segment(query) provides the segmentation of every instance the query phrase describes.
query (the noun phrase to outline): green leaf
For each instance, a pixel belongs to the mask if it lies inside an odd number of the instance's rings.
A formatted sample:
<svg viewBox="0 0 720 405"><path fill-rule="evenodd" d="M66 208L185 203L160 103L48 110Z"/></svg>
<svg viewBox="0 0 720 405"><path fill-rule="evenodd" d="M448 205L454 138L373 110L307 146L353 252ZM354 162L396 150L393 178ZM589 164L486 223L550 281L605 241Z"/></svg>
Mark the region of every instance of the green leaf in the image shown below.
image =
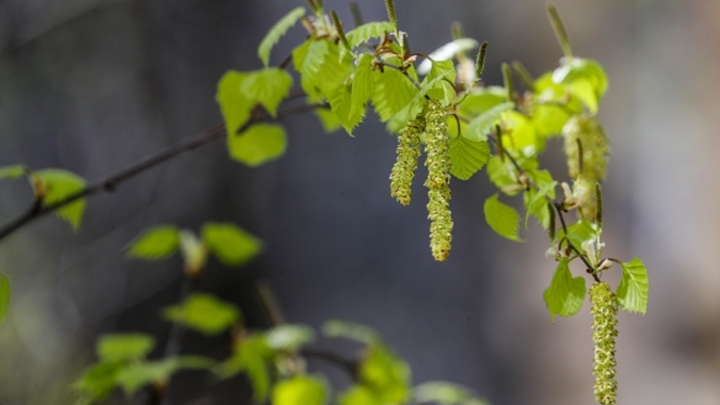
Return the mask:
<svg viewBox="0 0 720 405"><path fill-rule="evenodd" d="M224 120L227 134L229 139L236 136L238 131L248 120L255 103L245 95L245 93L241 90L243 82L248 74L232 70L225 73L219 81L215 100L219 103Z"/></svg>
<svg viewBox="0 0 720 405"><path fill-rule="evenodd" d="M245 264L257 255L262 250L262 242L253 235L234 225L223 223L206 223L203 228L202 234L202 238L208 249L224 264L228 266L236 266Z"/></svg>
<svg viewBox="0 0 720 405"><path fill-rule="evenodd" d="M155 260L164 259L175 253L178 249L180 244L179 231L176 227L168 225L161 225L147 230L130 243L127 248L127 255L132 258L148 260Z"/></svg>
<svg viewBox="0 0 720 405"><path fill-rule="evenodd" d="M451 60L436 61L431 63L433 65L423 81L422 86L428 85L432 82L434 83L426 92L430 97L441 101L443 105L449 105L457 96L454 85L456 78L456 72L454 62ZM440 78L439 81L435 79Z"/></svg>
<svg viewBox="0 0 720 405"><path fill-rule="evenodd" d="M580 81L587 81L595 93L598 100L603 96L607 89L608 83L607 77L601 65L597 62L590 59L572 58L554 71L552 77L553 82L557 83L570 84Z"/></svg>
<svg viewBox="0 0 720 405"><path fill-rule="evenodd" d="M520 242L521 241L518 236L518 228L520 219L519 215L515 209L499 201L498 194L495 194L487 199L484 205L484 212L487 222L494 231L500 235L511 240Z"/></svg>
<svg viewBox="0 0 720 405"><path fill-rule="evenodd" d="M361 122L365 114L365 109L359 109L353 108L352 84L342 83L328 90L327 98L332 110L332 111L338 119L345 130L352 136L352 129Z"/></svg>
<svg viewBox="0 0 720 405"><path fill-rule="evenodd" d="M324 405L328 396L326 382L322 378L313 376L299 375L292 378L281 381L274 388L272 396L272 405Z"/></svg>
<svg viewBox="0 0 720 405"><path fill-rule="evenodd" d="M314 333L313 329L305 325L295 324L284 324L272 328L267 331L266 340L269 347L275 350L288 350L293 351L298 349L302 346L312 342L314 339Z"/></svg>
<svg viewBox="0 0 720 405"><path fill-rule="evenodd" d="M573 277L568 266L569 262L567 259L562 259L559 264L553 277L549 288L544 291L543 298L550 313L550 318L554 323L554 315L567 316L571 316L577 313L582 306L585 298L586 290L586 285L584 277Z"/></svg>
<svg viewBox="0 0 720 405"><path fill-rule="evenodd" d="M155 346L155 340L152 335L137 333L124 333L122 334L115 334L105 335L100 338L97 344L97 354L100 359L107 362L134 360L146 357L152 350Z"/></svg>
<svg viewBox="0 0 720 405"><path fill-rule="evenodd" d="M430 65L434 62L452 61L457 56L478 47L478 42L471 38L458 38L442 46L429 54L429 59L425 59L418 67L418 72L421 74L425 74L431 69Z"/></svg>
<svg viewBox="0 0 720 405"><path fill-rule="evenodd" d="M218 299L212 295L199 293L195 293L188 297L184 303L163 309L163 313L166 319L183 324L189 328L193 329L208 335L215 335L223 332L236 324L239 320L240 314L238 309L233 305L229 303Z"/></svg>
<svg viewBox="0 0 720 405"><path fill-rule="evenodd" d="M273 117L277 117L277 108L281 101L288 95L293 83L292 77L284 70L277 68L267 68L262 70L257 71L247 74L241 82L240 90L253 104L258 103L262 105Z"/></svg>
<svg viewBox="0 0 720 405"><path fill-rule="evenodd" d="M488 163L487 169L488 177L495 186L505 193L512 196L516 194L522 189L510 168L511 162L503 161L499 155L496 155L491 157Z"/></svg>
<svg viewBox="0 0 720 405"><path fill-rule="evenodd" d="M507 111L502 114L502 119L505 130L509 132L503 135L502 140L503 148L510 151L515 151L520 153L524 156L532 156L544 149L544 141L538 138L534 127L528 117L523 114L516 111Z"/></svg>
<svg viewBox="0 0 720 405"><path fill-rule="evenodd" d="M353 49L359 45L373 38L380 38L387 32L394 32L395 29L392 23L385 21L383 22L370 22L362 25L352 30L346 34L347 39L350 46Z"/></svg>
<svg viewBox="0 0 720 405"><path fill-rule="evenodd" d="M227 141L228 148L231 158L248 166L253 167L259 166L269 161L275 160L284 154L286 146L286 136L283 127L278 125L261 123L252 126L247 130L239 135L232 134L228 136Z"/></svg>
<svg viewBox="0 0 720 405"><path fill-rule="evenodd" d="M258 55L266 68L269 63L269 58L271 51L275 44L277 44L280 39L291 27L295 25L298 20L304 16L305 12L305 8L301 6L295 8L278 21L265 36L261 42L258 49Z"/></svg>
<svg viewBox="0 0 720 405"><path fill-rule="evenodd" d="M355 385L347 391L340 395L339 400L339 405L384 405L381 399L379 399L371 389L362 385Z"/></svg>
<svg viewBox="0 0 720 405"><path fill-rule="evenodd" d="M370 345L374 345L382 343L382 339L376 331L367 326L345 321L337 320L329 320L323 326L323 332L326 336L333 337L342 337L358 341Z"/></svg>
<svg viewBox="0 0 720 405"><path fill-rule="evenodd" d="M28 172L28 168L23 165L14 165L0 168L0 180L7 179L15 179L19 178L23 176Z"/></svg>
<svg viewBox="0 0 720 405"><path fill-rule="evenodd" d="M481 113L473 119L472 119L463 133L462 136L472 141L485 141L487 138L487 133L491 131L504 113L513 109L515 104L511 102L504 102L493 107Z"/></svg>
<svg viewBox="0 0 720 405"><path fill-rule="evenodd" d="M467 180L485 165L491 157L490 148L486 141L472 141L461 136L457 136L449 140L450 146L449 152L452 166L450 173L462 180Z"/></svg>
<svg viewBox="0 0 720 405"><path fill-rule="evenodd" d="M419 385L414 388L413 393L414 398L417 403L433 402L442 405L489 405L487 402L476 397L474 393L464 386L444 381L431 381Z"/></svg>
<svg viewBox="0 0 720 405"><path fill-rule="evenodd" d="M5 274L0 273L0 325L1 327L8 313L10 303L11 293L11 288L10 284L9 279Z"/></svg>
<svg viewBox="0 0 720 405"><path fill-rule="evenodd" d="M57 169L46 169L31 173L36 182L38 178L43 183L46 191L43 201L44 206L50 206L63 200L85 189L86 185L85 180L75 174L68 171ZM81 198L57 210L57 215L70 223L74 230L78 229L80 225L86 205L85 198Z"/></svg>
<svg viewBox="0 0 720 405"><path fill-rule="evenodd" d="M82 376L72 384L73 390L89 403L106 399L113 393L117 384L118 376L126 364L121 362L102 362L94 365L85 370Z"/></svg>
<svg viewBox="0 0 720 405"><path fill-rule="evenodd" d="M496 86L490 86L488 87L478 87L474 88L464 97L459 105L460 112L464 115L471 118L476 116L498 105L506 102L507 94L506 90L502 87Z"/></svg>
<svg viewBox="0 0 720 405"><path fill-rule="evenodd" d="M563 127L570 117L567 111L558 105L547 104L547 105L540 104L533 107L531 113L531 120L537 132L537 135L544 138L561 134Z"/></svg>
<svg viewBox="0 0 720 405"><path fill-rule="evenodd" d="M555 199L555 188L558 182L552 182L544 185L538 190L533 189L527 190L524 196L526 210L525 221L525 226L527 229L527 223L528 219L531 214L535 216L543 229L547 229L550 221L550 216L548 202L545 197L547 196L551 199Z"/></svg>
<svg viewBox="0 0 720 405"><path fill-rule="evenodd" d="M215 362L204 357L194 356L179 356L181 357L170 358L149 362L132 363L122 369L117 376L117 382L124 390L128 397L133 396L139 389L148 385L166 381L173 374L183 369L209 369Z"/></svg>
<svg viewBox="0 0 720 405"><path fill-rule="evenodd" d="M381 345L369 346L359 369L359 380L366 386L380 399L382 403L391 404L405 403L410 395L409 382L410 384L410 368L399 357L388 348Z"/></svg>
<svg viewBox="0 0 720 405"><path fill-rule="evenodd" d="M582 252L582 244L587 241L592 240L596 237L597 233L595 226L591 223L587 221L580 220L580 221L567 227L567 238L576 248ZM561 228L557 234L559 240L565 237L565 233Z"/></svg>
<svg viewBox="0 0 720 405"><path fill-rule="evenodd" d="M617 294L618 302L622 308L628 311L645 314L647 309L649 290L649 281L646 268L639 258L635 258L629 262L622 263L623 271L621 281L617 288Z"/></svg>
<svg viewBox="0 0 720 405"><path fill-rule="evenodd" d="M366 108L366 103L370 98L373 93L374 87L374 82L371 65L372 57L368 54L363 54L362 58L359 61L352 80L352 106L349 116L364 116Z"/></svg>
<svg viewBox="0 0 720 405"><path fill-rule="evenodd" d="M393 69L387 68L382 71L376 69L372 72L375 82L375 90L372 97L374 107L382 122L386 122L402 110L411 103L418 92L417 88L401 73ZM400 62L396 58L391 58L389 63L393 63Z"/></svg>
<svg viewBox="0 0 720 405"><path fill-rule="evenodd" d="M337 116L333 113L331 109L323 108L315 108L314 112L321 122L323 128L326 133L330 133L338 130L342 126Z"/></svg>
<svg viewBox="0 0 720 405"><path fill-rule="evenodd" d="M321 68L329 51L328 41L324 40L316 40L311 38L293 50L293 61L295 68L301 75L301 85L307 94L310 100L317 101L322 98L321 88L319 83L319 79Z"/></svg>
<svg viewBox="0 0 720 405"><path fill-rule="evenodd" d="M234 348L232 357L218 367L217 372L220 376L227 378L231 377L242 371L246 372L253 388L253 395L255 402L262 402L267 399L270 387L270 377L266 362L273 357L273 351L267 346L266 341L263 335L255 334L244 337Z"/></svg>

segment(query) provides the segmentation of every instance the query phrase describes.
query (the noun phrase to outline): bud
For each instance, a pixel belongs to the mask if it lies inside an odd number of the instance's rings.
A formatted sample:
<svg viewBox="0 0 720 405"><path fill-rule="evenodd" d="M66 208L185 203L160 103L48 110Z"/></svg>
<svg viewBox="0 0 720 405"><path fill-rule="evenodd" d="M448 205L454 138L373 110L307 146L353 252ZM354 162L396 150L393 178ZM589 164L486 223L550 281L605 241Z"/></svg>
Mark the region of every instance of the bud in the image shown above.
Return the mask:
<svg viewBox="0 0 720 405"><path fill-rule="evenodd" d="M615 378L616 372L616 361L615 340L618 333L616 328L618 307L615 294L611 290L608 284L604 282L598 282L591 287L589 293L592 306L591 311L594 320L592 325L593 333L592 337L595 344L594 354L593 371L596 380L594 391L596 399L601 405L616 405L617 382Z"/></svg>
<svg viewBox="0 0 720 405"><path fill-rule="evenodd" d="M429 202L427 206L429 218L431 222L430 229L430 244L433 256L438 261L445 261L450 254L453 224L449 207L449 201L451 197L449 185L451 164L449 153L449 139L447 133L447 124L445 118L445 112L439 101L430 98L426 105L426 159L425 164L428 168L428 176L424 184L428 189Z"/></svg>
<svg viewBox="0 0 720 405"><path fill-rule="evenodd" d="M391 183L391 196L395 198L399 203L405 206L409 205L412 195L411 186L418 163L418 159L421 153L420 144L421 143L420 136L425 128L425 119L421 113L418 117L408 122L405 127L400 130L398 138L397 159L392 169L390 177Z"/></svg>

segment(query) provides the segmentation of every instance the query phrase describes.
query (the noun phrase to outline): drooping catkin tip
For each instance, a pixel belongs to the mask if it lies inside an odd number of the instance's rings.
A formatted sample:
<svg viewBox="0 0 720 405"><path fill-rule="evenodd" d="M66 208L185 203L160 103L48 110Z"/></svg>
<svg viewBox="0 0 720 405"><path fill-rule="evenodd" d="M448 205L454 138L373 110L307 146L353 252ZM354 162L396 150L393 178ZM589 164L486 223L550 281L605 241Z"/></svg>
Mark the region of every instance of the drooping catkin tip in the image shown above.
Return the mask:
<svg viewBox="0 0 720 405"><path fill-rule="evenodd" d="M617 383L615 378L616 372L616 358L615 341L618 334L616 327L618 306L616 297L607 283L603 282L597 282L590 288L589 295L592 306L591 311L593 318L593 333L592 337L595 344L593 367L593 373L595 377L595 384L594 393L597 401L602 405L616 405Z"/></svg>
<svg viewBox="0 0 720 405"><path fill-rule="evenodd" d="M445 112L441 104L436 100L430 99L426 105L427 110L426 117L426 159L425 164L428 168L428 176L425 182L428 192L429 201L427 205L428 215L430 222L430 245L433 256L437 261L444 261L448 258L451 247L453 223L449 206L451 195L449 186L450 176L449 172L452 166L449 155L449 139L447 133L447 123L445 119Z"/></svg>

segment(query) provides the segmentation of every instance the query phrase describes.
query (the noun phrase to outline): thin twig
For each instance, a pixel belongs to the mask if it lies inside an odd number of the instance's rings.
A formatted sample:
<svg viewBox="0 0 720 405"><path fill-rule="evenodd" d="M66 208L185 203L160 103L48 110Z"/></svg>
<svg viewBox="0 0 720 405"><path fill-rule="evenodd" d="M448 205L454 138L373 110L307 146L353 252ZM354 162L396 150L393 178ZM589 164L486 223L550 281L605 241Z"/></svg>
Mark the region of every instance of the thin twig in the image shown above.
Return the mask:
<svg viewBox="0 0 720 405"><path fill-rule="evenodd" d="M91 183L85 188L61 200L49 205L44 206L38 209L34 208L38 201L33 201L33 207L23 214L12 220L0 228L0 241L35 220L83 198L88 198L102 193L114 191L119 184L145 171L180 155L225 138L226 134L225 123L220 123L197 135L186 138L120 170L113 173L98 181ZM277 119L299 114L313 110L317 108L326 106L326 104L315 104L311 105L305 105L281 111L277 114ZM268 115L254 114L237 132L243 131L254 124L274 120Z"/></svg>
<svg viewBox="0 0 720 405"><path fill-rule="evenodd" d="M315 359L322 360L328 363L336 366L347 373L354 381L359 381L358 370L358 363L355 361L346 359L334 353L320 350L310 349L303 349L299 352L301 356L311 359Z"/></svg>
<svg viewBox="0 0 720 405"><path fill-rule="evenodd" d="M400 72L411 81L412 84L421 92L422 88L420 84L413 77L408 74L406 70L399 66L382 61L378 61L378 65L396 70Z"/></svg>

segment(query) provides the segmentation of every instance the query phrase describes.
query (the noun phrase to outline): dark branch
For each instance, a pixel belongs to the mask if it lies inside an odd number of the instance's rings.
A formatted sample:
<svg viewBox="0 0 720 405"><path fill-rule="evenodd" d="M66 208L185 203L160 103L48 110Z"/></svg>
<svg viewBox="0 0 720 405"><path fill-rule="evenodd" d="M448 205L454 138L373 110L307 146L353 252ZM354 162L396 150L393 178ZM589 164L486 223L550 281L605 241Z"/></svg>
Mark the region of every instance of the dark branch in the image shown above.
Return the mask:
<svg viewBox="0 0 720 405"><path fill-rule="evenodd" d="M225 138L226 134L225 124L221 123L214 126L197 135L186 138L145 158L109 175L103 179L92 183L84 189L53 204L45 206L39 206L38 200L34 201L32 207L23 214L12 220L0 228L0 241L33 221L80 199L94 196L102 193L114 191L119 184L149 169L178 156L214 142ZM277 120L310 111L319 107L324 107L325 103L301 106L278 112ZM268 115L261 115L256 113L237 131L240 132L257 123L271 121L272 117Z"/></svg>

